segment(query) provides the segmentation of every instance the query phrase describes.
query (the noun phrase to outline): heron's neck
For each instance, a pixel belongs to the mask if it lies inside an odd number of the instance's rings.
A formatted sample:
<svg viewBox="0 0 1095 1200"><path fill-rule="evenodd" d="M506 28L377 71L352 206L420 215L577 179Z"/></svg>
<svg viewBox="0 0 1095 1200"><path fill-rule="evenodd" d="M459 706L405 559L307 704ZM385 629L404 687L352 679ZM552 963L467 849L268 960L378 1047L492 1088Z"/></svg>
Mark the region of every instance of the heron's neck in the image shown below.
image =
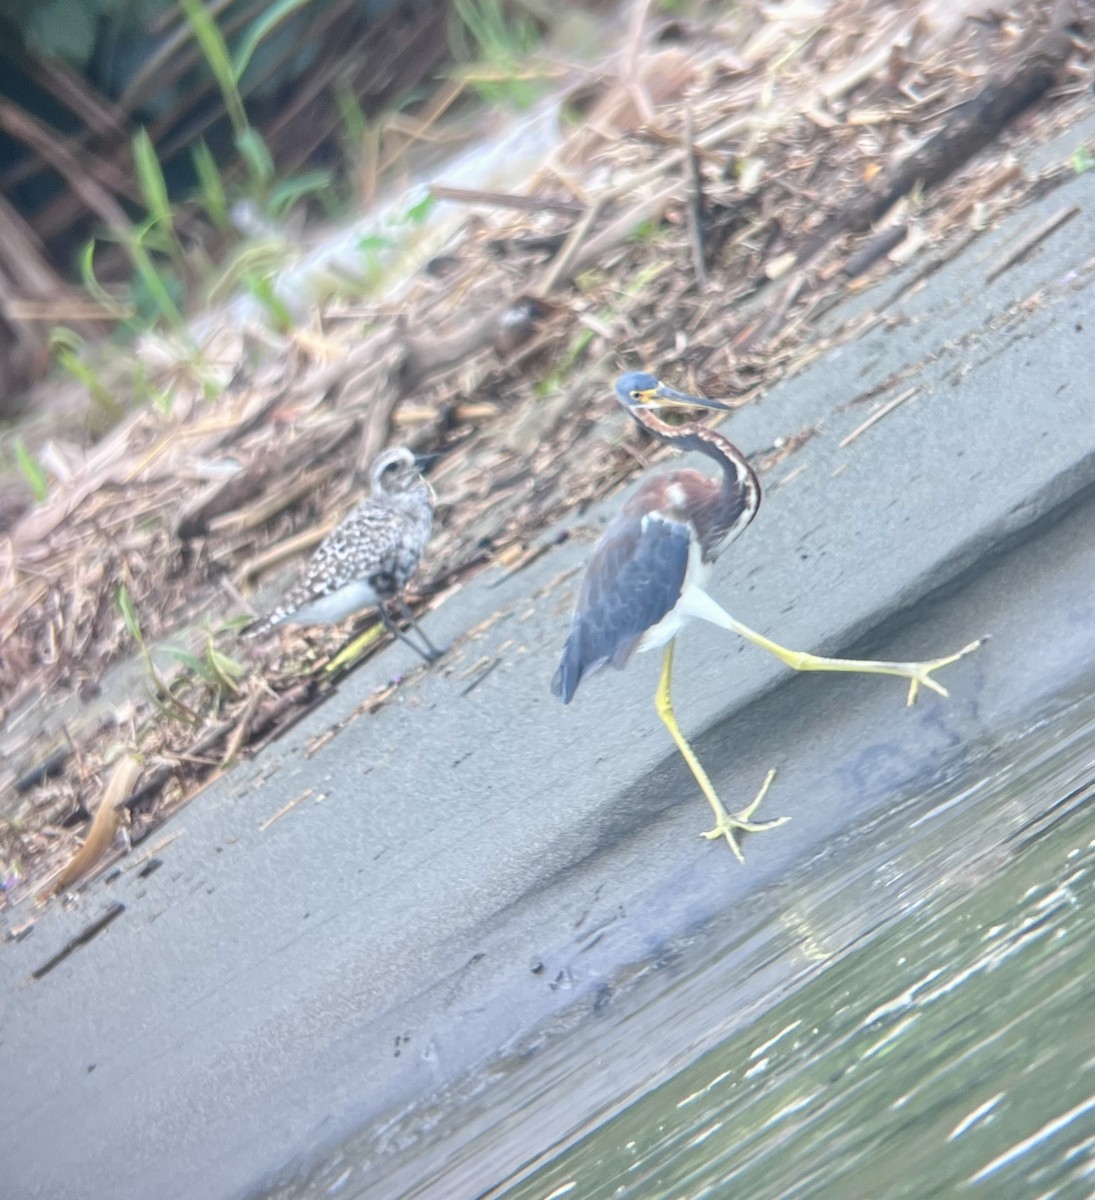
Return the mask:
<svg viewBox="0 0 1095 1200"><path fill-rule="evenodd" d="M722 434L701 424L669 425L648 411L640 411L633 414L641 425L660 441L681 451L696 451L715 461L721 469L721 483L711 516L710 548L705 547L706 557L714 557L724 545L738 535L752 520L760 506L761 492L759 480L743 451Z"/></svg>

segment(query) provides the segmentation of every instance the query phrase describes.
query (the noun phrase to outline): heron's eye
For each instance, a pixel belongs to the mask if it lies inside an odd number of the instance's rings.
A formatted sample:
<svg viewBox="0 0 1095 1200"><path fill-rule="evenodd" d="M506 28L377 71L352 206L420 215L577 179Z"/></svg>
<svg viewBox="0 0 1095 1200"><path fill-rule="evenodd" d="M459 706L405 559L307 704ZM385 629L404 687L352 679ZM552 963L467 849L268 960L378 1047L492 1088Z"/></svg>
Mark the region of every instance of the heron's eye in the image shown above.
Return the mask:
<svg viewBox="0 0 1095 1200"><path fill-rule="evenodd" d="M635 390L630 393L632 400L638 401L642 399L642 394L639 390Z"/></svg>
<svg viewBox="0 0 1095 1200"><path fill-rule="evenodd" d="M384 468L382 473L385 475L390 476L397 472L399 466L398 462L394 461L387 464Z"/></svg>

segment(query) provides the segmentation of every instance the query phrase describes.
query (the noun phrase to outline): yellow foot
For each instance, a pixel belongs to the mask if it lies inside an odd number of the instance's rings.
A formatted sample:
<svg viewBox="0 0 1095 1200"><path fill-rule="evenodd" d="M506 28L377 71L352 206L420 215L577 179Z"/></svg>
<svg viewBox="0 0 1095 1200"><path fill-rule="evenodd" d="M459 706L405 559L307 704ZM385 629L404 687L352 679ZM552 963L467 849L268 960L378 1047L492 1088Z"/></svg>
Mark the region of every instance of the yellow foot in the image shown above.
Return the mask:
<svg viewBox="0 0 1095 1200"><path fill-rule="evenodd" d="M704 838L712 840L724 837L733 853L740 863L745 861L736 837L736 831L755 833L775 828L787 822L790 818L786 816L763 822L755 822L750 819L766 795L776 775L776 771L772 769L768 773L761 788L752 802L737 814L729 814L719 801L709 798L716 817L716 827L701 834Z"/></svg>
<svg viewBox="0 0 1095 1200"><path fill-rule="evenodd" d="M905 669L901 672L911 680L907 700L907 706L912 706L916 701L921 684L946 698L949 694L948 690L932 678L932 673L959 660L976 650L987 639L981 638L970 643L955 653L929 662L899 664Z"/></svg>

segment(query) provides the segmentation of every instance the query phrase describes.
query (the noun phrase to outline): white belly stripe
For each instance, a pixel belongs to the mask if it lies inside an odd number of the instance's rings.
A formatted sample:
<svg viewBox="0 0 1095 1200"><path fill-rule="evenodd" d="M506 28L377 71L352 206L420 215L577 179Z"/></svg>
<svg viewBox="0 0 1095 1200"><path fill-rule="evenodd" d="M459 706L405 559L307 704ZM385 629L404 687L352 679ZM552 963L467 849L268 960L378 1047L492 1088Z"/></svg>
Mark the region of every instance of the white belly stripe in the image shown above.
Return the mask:
<svg viewBox="0 0 1095 1200"><path fill-rule="evenodd" d="M682 590L681 600L655 625L649 628L643 635L637 648L641 652L664 646L676 635L690 616L686 605L681 603L694 591L703 589L711 569L710 564L703 562L701 549L698 542L694 540L689 545L689 558Z"/></svg>

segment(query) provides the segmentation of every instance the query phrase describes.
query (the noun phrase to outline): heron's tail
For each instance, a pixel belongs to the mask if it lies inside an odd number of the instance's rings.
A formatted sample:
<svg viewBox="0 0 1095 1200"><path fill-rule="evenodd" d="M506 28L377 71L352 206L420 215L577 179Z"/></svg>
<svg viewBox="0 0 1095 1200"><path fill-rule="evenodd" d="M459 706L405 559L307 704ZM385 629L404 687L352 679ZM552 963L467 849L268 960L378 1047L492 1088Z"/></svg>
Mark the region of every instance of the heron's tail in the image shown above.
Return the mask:
<svg viewBox="0 0 1095 1200"><path fill-rule="evenodd" d="M558 666L552 681L552 692L566 704L573 698L583 674L580 641L577 630L573 630L566 643Z"/></svg>

